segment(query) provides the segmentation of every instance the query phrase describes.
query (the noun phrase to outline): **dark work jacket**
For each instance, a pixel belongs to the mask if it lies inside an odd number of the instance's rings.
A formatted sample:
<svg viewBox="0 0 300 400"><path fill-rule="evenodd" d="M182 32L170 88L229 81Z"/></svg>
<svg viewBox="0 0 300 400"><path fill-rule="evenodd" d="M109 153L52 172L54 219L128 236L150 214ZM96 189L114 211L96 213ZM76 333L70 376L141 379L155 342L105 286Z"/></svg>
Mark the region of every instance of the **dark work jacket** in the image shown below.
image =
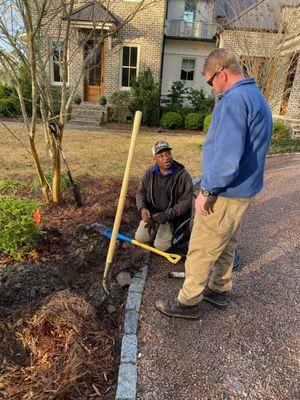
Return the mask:
<svg viewBox="0 0 300 400"><path fill-rule="evenodd" d="M171 224L173 232L186 220L191 216L193 193L193 184L192 179L188 172L185 169L183 165L173 160L173 183L170 189L170 194L166 193L170 199L169 204L165 212L168 218L168 222ZM147 209L153 214L161 210L160 204L156 204L153 195L154 173L155 175L154 166L147 169L143 177L137 190L136 198L136 202L139 213L143 207Z"/></svg>

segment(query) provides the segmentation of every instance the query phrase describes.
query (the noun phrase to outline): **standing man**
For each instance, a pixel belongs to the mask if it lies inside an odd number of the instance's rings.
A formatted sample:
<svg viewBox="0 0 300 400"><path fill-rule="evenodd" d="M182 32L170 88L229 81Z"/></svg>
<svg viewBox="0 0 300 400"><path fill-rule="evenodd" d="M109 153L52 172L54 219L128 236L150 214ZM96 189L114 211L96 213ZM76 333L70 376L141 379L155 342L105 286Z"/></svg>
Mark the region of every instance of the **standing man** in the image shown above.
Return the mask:
<svg viewBox="0 0 300 400"><path fill-rule="evenodd" d="M174 160L172 156L172 149L166 141L162 140L157 142L153 145L152 152L155 165L147 169L138 188L136 196L136 201L137 207L142 219L136 232L135 237L136 240L143 243L150 243L154 242L154 246L158 249L164 251L168 250L171 246L174 231L185 221L190 218L191 214L193 194L193 185L192 180L189 174L185 169L183 165ZM185 224L184 228L188 229L189 224Z"/></svg>
<svg viewBox="0 0 300 400"><path fill-rule="evenodd" d="M216 49L210 53L204 64L203 73L209 85L221 95L214 109L211 125L207 135L202 158L202 173L201 190L195 202L196 212L185 267L185 280L177 299L158 300L155 305L163 313L169 316L193 319L200 318L199 304L203 299L220 308L225 308L228 304L227 294L232 288L232 264L241 220L253 197L262 189L265 161L272 133L272 118L270 109L264 97L253 78L244 78L237 56L228 49Z"/></svg>

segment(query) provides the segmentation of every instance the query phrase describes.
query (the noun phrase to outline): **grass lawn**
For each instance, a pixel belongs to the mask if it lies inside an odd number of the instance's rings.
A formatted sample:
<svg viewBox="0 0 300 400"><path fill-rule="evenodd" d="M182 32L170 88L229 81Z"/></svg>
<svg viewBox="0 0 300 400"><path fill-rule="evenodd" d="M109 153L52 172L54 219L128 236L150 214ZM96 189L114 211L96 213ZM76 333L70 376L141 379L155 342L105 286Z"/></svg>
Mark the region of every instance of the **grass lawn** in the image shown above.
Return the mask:
<svg viewBox="0 0 300 400"><path fill-rule="evenodd" d="M63 142L63 148L67 157L71 171L80 181L80 176L87 174L94 178L99 177L105 177L122 178L126 164L131 134L126 133L98 132L71 130L66 130ZM145 133L141 131L137 140L134 161L131 173L132 179L139 180L146 168L153 163L151 149L154 142L160 139L164 139L168 141L173 150L174 159L184 164L192 176L200 176L201 150L205 137L199 134L191 135L153 134ZM35 176L31 157L23 145L0 124L0 146L1 150L0 165L0 180L8 177L21 180L32 181ZM36 143L45 171L52 169L48 159L47 161L43 129L37 132ZM21 126L9 125L14 134L28 147L26 132Z"/></svg>
<svg viewBox="0 0 300 400"><path fill-rule="evenodd" d="M63 147L68 159L72 173L80 182L80 177L86 174L93 178L109 177L122 179L126 163L131 135L123 132L99 132L72 130L66 130L63 143ZM173 155L176 160L184 164L193 177L201 175L201 150L206 137L199 134L155 134L145 133L141 130L137 140L134 162L131 173L132 179L139 180L146 168L153 163L151 149L154 142L160 139L166 139L173 148ZM1 150L0 165L0 180L8 177L31 182L35 177L31 155L26 151L25 146L28 150L27 136L25 131L20 125L8 125L16 137L13 136L0 124L0 146ZM269 153L271 154L300 151L300 141L288 139L273 139L271 145ZM37 134L36 143L45 172L51 169L50 163L46 156L46 150L44 140L44 133L41 128Z"/></svg>
<svg viewBox="0 0 300 400"><path fill-rule="evenodd" d="M300 140L291 139L287 138L282 138L284 139L272 139L270 147L269 154L287 153L300 152Z"/></svg>

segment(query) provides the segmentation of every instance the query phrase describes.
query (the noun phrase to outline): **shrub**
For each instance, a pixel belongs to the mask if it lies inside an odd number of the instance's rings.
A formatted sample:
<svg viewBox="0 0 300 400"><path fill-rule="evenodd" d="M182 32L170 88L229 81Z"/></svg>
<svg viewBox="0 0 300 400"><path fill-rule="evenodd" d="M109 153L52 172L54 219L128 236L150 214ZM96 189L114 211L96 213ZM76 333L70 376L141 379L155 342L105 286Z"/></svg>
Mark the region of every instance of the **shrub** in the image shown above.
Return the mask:
<svg viewBox="0 0 300 400"><path fill-rule="evenodd" d="M31 116L32 112L32 89L31 76L29 68L23 64L22 64L19 69L19 79L21 83L22 87L22 92L24 99L25 108L28 115Z"/></svg>
<svg viewBox="0 0 300 400"><path fill-rule="evenodd" d="M129 108L133 113L138 110L142 111L142 120L145 125L150 126L155 126L159 124L159 114L160 96L159 92L158 85L154 80L151 70L147 68L147 70L140 74L132 83L132 101L130 104Z"/></svg>
<svg viewBox="0 0 300 400"><path fill-rule="evenodd" d="M190 89L187 89L187 93L186 97L188 101L189 101L194 111L205 113L207 114L212 112L215 103L215 99L211 97L206 97L204 92L202 89L198 90L192 88L188 88Z"/></svg>
<svg viewBox="0 0 300 400"><path fill-rule="evenodd" d="M204 119L203 124L203 131L206 132L208 131L211 123L212 118L212 114L208 114Z"/></svg>
<svg viewBox="0 0 300 400"><path fill-rule="evenodd" d="M0 199L0 224L1 228L0 233L0 249L3 254L7 254L17 260L33 249L36 244L38 238L41 234L41 231L39 227L35 222L33 215L34 211L36 211L40 205L36 200L25 200L15 196L2 196Z"/></svg>
<svg viewBox="0 0 300 400"><path fill-rule="evenodd" d="M0 181L0 193L3 194L14 194L20 189L26 186L21 182L9 178L5 178L5 179Z"/></svg>
<svg viewBox="0 0 300 400"><path fill-rule="evenodd" d="M185 129L200 130L202 130L203 126L204 115L201 113L189 113L185 118Z"/></svg>
<svg viewBox="0 0 300 400"><path fill-rule="evenodd" d="M174 107L175 108L182 108L183 106L186 94L186 90L185 85L182 81L175 81L177 82L173 82L172 86L168 93L165 97L164 102L169 111L175 111Z"/></svg>
<svg viewBox="0 0 300 400"><path fill-rule="evenodd" d="M173 112L168 112L164 114L161 119L161 124L163 128L168 129L175 129L180 128L182 127L183 119L179 113Z"/></svg>
<svg viewBox="0 0 300 400"><path fill-rule="evenodd" d="M131 95L129 91L123 90L119 90L121 91L116 91L112 93L112 94L109 98L110 105L108 113L108 118L109 122L126 122L127 118L130 114L129 106L131 99Z"/></svg>
<svg viewBox="0 0 300 400"><path fill-rule="evenodd" d="M4 83L0 83L0 117L5 116L15 116L20 114L20 110L19 103L18 99L13 88Z"/></svg>
<svg viewBox="0 0 300 400"><path fill-rule="evenodd" d="M290 137L290 135L289 128L285 125L283 123L275 122L273 125L273 138L276 139L285 139Z"/></svg>
<svg viewBox="0 0 300 400"><path fill-rule="evenodd" d="M64 171L61 175L61 190L63 191L71 187L72 186L69 179L67 174ZM36 177L33 181L31 185L31 189L33 190L37 190L40 189L40 183L38 178ZM45 178L49 186L51 186L53 178L52 177L52 172L49 171L45 173ZM74 182L76 182L76 181L73 177Z"/></svg>

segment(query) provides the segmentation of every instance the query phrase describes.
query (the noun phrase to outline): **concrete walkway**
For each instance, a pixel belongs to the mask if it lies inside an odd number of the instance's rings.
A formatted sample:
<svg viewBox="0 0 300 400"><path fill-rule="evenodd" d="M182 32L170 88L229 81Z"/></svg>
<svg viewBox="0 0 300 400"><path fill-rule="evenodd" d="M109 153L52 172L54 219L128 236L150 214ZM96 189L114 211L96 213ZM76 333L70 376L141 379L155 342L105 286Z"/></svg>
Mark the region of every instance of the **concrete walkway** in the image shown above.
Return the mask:
<svg viewBox="0 0 300 400"><path fill-rule="evenodd" d="M182 270L183 265L174 267L157 256L151 255L148 280L141 308L142 315L138 337L139 354L138 367L138 400L174 400L269 399L299 399L299 340L299 305L300 215L300 155L273 157L267 160L266 186L258 196L245 218L240 237L239 250L244 268L234 274L234 290L231 296L231 305L226 311L218 310L205 303L201 304L202 316L201 321L188 321L166 317L157 311L154 304L157 298L167 298L176 296L181 285L182 280L171 280L167 273L173 269Z"/></svg>

